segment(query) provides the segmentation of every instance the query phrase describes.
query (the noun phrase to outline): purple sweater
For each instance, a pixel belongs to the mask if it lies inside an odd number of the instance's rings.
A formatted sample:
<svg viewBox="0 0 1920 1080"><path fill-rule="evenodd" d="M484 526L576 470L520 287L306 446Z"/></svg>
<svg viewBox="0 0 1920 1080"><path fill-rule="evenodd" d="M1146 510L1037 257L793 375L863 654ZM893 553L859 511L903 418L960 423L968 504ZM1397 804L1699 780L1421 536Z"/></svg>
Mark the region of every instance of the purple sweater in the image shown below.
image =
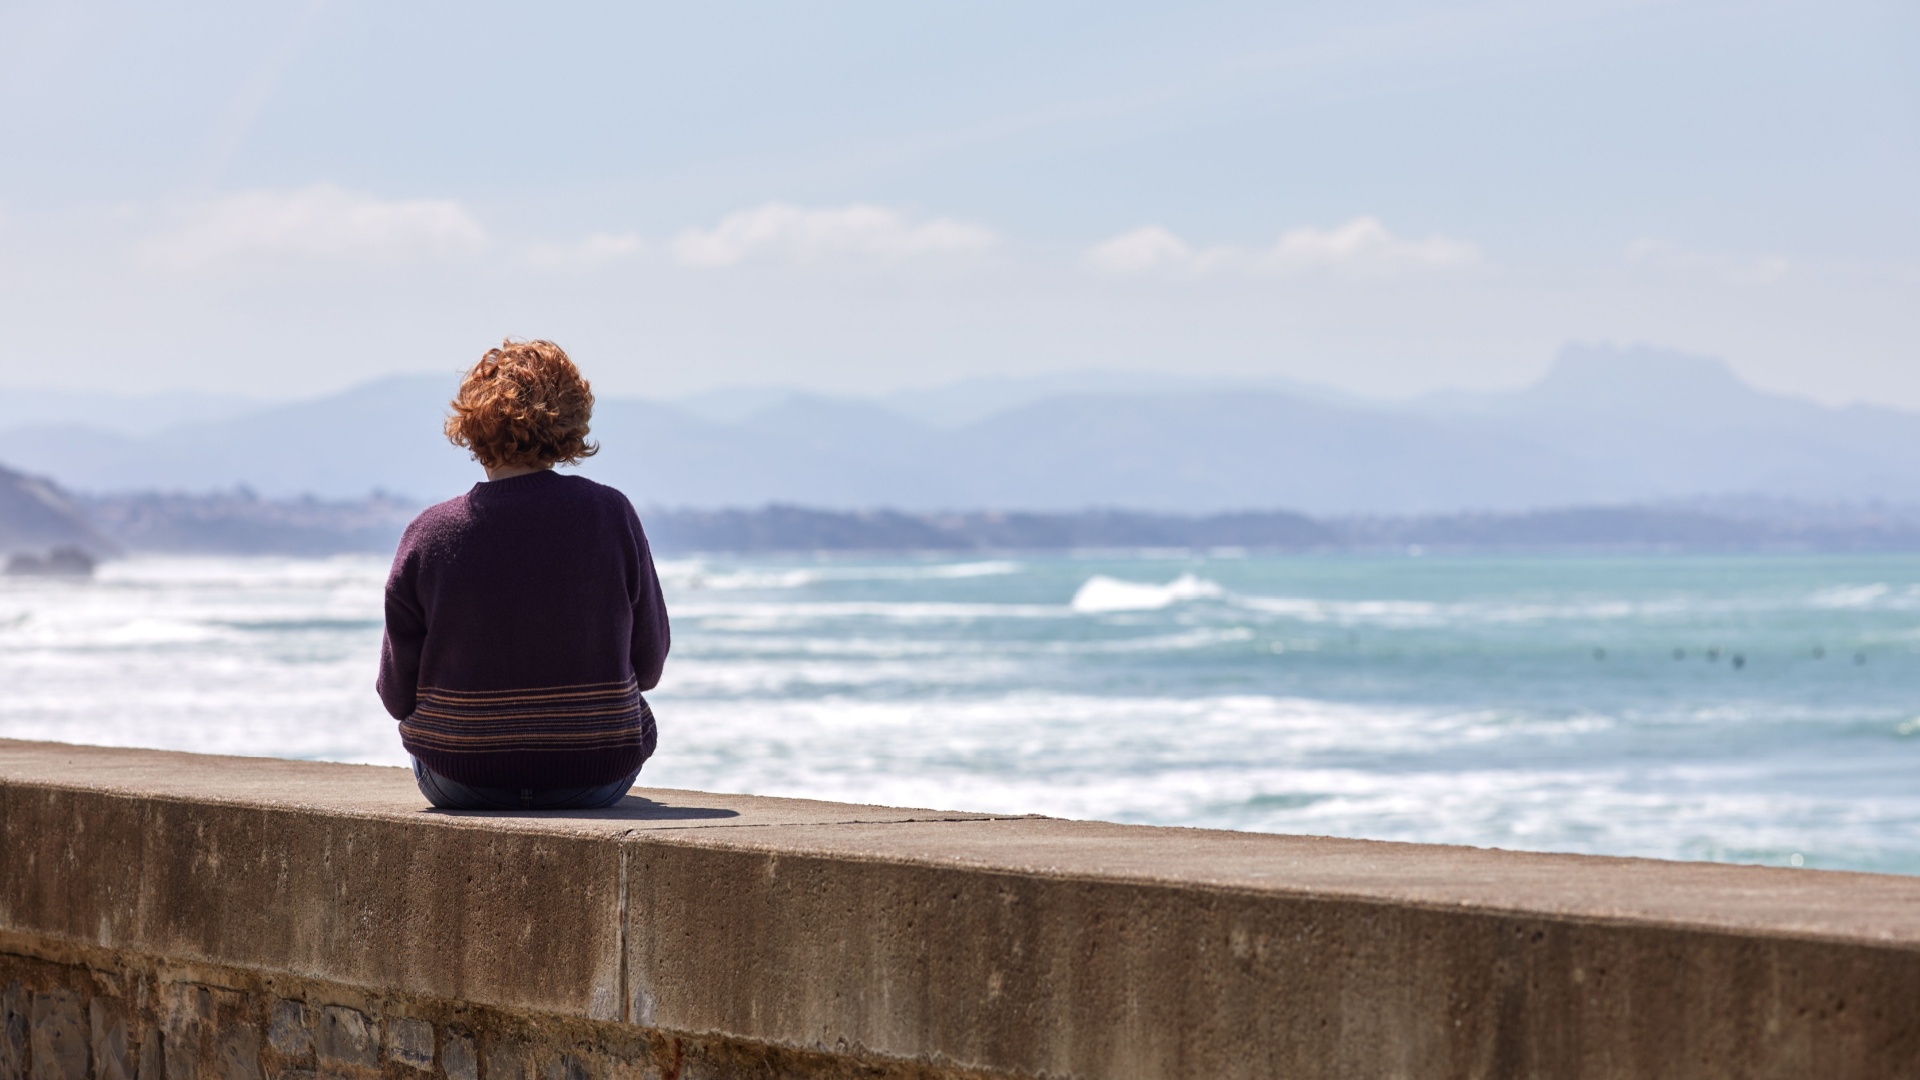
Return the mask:
<svg viewBox="0 0 1920 1080"><path fill-rule="evenodd" d="M505 788L588 786L613 782L637 770L654 748L653 721L641 692L657 686L669 647L669 622L647 541L634 509L622 493L582 477L546 471L475 485L469 493L424 510L403 534L386 587L385 632L377 689L388 712L399 720L403 746L436 773L472 786Z"/></svg>

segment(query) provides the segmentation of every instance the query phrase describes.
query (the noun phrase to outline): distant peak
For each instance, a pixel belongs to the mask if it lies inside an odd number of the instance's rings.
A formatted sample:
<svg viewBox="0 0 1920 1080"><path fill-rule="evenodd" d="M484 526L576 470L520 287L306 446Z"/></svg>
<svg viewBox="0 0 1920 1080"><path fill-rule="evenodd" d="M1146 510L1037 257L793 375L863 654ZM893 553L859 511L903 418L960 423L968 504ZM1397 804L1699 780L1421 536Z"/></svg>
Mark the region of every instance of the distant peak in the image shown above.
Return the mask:
<svg viewBox="0 0 1920 1080"><path fill-rule="evenodd" d="M1581 344L1570 344L1561 350L1547 374L1526 393L1532 397L1592 405L1633 403L1658 408L1709 398L1749 395L1755 393L1723 359L1639 345Z"/></svg>

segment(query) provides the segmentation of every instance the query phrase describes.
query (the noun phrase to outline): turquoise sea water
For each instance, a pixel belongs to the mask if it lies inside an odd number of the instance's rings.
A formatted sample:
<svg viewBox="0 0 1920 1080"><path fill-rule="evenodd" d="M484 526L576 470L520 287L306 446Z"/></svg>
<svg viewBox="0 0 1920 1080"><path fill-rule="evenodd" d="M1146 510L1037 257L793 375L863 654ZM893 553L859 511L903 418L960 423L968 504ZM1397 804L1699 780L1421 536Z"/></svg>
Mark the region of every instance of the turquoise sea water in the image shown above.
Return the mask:
<svg viewBox="0 0 1920 1080"><path fill-rule="evenodd" d="M662 725L661 750L642 783L886 803L1541 849L1920 873L1920 556L1280 557L1174 554L968 559L705 559L662 562L677 638L665 683L651 698ZM0 735L394 763L405 760L370 689L379 625L380 560L151 559L110 564L95 583L0 582Z"/></svg>

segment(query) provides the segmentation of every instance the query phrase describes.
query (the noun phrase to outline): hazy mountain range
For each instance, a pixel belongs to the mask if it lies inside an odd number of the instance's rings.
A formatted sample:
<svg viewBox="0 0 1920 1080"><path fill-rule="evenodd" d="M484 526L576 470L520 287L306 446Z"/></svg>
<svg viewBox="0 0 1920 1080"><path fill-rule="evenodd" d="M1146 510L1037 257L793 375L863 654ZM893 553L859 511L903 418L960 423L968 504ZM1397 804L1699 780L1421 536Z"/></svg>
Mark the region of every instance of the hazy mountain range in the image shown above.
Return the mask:
<svg viewBox="0 0 1920 1080"><path fill-rule="evenodd" d="M719 392L675 402L604 397L593 426L605 449L582 470L653 506L744 507L780 502L828 508L1069 510L1095 506L1184 513L1283 508L1316 514L1419 513L1630 503L1731 495L1824 501L1920 501L1920 413L1865 406L1834 408L1756 390L1717 360L1645 348L1568 347L1540 382L1516 392L1444 394L1398 403L1362 400L1299 384L1098 373L978 380L873 399L829 398L768 387ZM249 488L269 496L355 497L378 490L426 502L465 490L478 469L438 433L452 379L407 375L301 403L254 407L229 399L176 399L194 415L153 431L161 405L103 404L90 424L71 400L28 421L0 414L0 461L82 492ZM146 430L106 421L130 413L148 421Z"/></svg>

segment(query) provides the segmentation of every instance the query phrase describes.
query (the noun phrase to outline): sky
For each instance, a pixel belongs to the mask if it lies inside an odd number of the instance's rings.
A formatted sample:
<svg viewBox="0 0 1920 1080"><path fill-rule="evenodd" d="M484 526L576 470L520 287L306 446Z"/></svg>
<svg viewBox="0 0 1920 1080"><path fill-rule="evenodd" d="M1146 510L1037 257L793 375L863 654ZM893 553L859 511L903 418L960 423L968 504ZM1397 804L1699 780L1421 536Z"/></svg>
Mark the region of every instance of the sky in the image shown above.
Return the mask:
<svg viewBox="0 0 1920 1080"><path fill-rule="evenodd" d="M1883 2L1130 3L517 4L324 2L155 5L7 0L0 21L0 386L139 393L186 390L297 398L400 372L457 371L504 335L559 340L604 391L668 397L728 386L778 384L831 393L876 393L973 377L1103 369L1299 379L1379 398L1526 384L1567 341L1645 343L1724 358L1757 385L1827 401L1920 406L1920 4Z"/></svg>

